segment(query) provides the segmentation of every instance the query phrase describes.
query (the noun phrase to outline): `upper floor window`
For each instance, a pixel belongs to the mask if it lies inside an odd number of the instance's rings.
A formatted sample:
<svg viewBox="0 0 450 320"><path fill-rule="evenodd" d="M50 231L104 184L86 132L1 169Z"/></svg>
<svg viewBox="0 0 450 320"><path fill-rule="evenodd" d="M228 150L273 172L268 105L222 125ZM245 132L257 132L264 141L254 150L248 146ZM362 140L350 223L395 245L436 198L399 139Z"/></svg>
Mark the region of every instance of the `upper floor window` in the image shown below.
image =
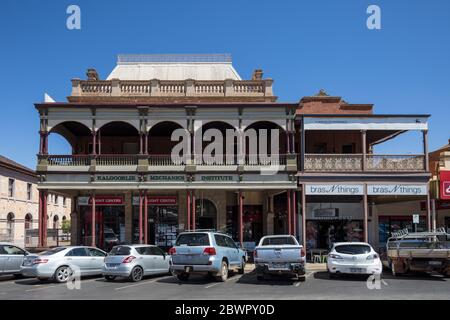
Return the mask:
<svg viewBox="0 0 450 320"><path fill-rule="evenodd" d="M27 183L27 200L32 200L32 185L31 183Z"/></svg>
<svg viewBox="0 0 450 320"><path fill-rule="evenodd" d="M15 180L10 178L8 182L8 197L14 197L15 193Z"/></svg>
<svg viewBox="0 0 450 320"><path fill-rule="evenodd" d="M63 206L66 206L66 197L63 197L62 200Z"/></svg>
<svg viewBox="0 0 450 320"><path fill-rule="evenodd" d="M54 202L56 206L58 203L58 199L59 201L58 196L59 195L54 195Z"/></svg>

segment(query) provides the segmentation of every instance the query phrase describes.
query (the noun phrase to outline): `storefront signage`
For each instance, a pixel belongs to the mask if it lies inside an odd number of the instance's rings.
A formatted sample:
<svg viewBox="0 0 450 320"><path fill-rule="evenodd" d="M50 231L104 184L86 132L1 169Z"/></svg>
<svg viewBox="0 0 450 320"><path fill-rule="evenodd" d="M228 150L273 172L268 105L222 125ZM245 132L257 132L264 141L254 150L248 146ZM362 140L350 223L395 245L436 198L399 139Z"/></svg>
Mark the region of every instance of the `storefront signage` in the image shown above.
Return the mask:
<svg viewBox="0 0 450 320"><path fill-rule="evenodd" d="M148 177L148 181L155 182L185 182L185 176L183 175L160 175L154 174L156 175L149 175Z"/></svg>
<svg viewBox="0 0 450 320"><path fill-rule="evenodd" d="M104 205L102 206L111 205L123 205L124 203L124 198L121 196L96 196L95 199L95 204L98 205ZM78 205L83 206L92 205L92 198L90 197L78 197Z"/></svg>
<svg viewBox="0 0 450 320"><path fill-rule="evenodd" d="M423 185L394 184L396 185L385 184L387 185L368 185L368 195L427 195L427 187L425 184Z"/></svg>
<svg viewBox="0 0 450 320"><path fill-rule="evenodd" d="M320 209L315 209L313 212L313 214L314 218L338 218L339 216L339 212L338 208L322 208Z"/></svg>
<svg viewBox="0 0 450 320"><path fill-rule="evenodd" d="M233 175L197 175L196 177L196 181L206 182L210 183L208 182L236 182L237 180L237 176Z"/></svg>
<svg viewBox="0 0 450 320"><path fill-rule="evenodd" d="M147 196L147 201L148 205L176 205L178 204L177 197L178 196ZM139 205L139 198L140 197L137 196L133 197L133 205Z"/></svg>
<svg viewBox="0 0 450 320"><path fill-rule="evenodd" d="M363 195L364 191L363 185L331 184L306 184L306 194L309 195Z"/></svg>
<svg viewBox="0 0 450 320"><path fill-rule="evenodd" d="M441 171L439 175L440 179L440 199L445 200L450 200L450 171Z"/></svg>
<svg viewBox="0 0 450 320"><path fill-rule="evenodd" d="M138 181L138 179L137 175L96 175L95 178L97 182L134 182Z"/></svg>

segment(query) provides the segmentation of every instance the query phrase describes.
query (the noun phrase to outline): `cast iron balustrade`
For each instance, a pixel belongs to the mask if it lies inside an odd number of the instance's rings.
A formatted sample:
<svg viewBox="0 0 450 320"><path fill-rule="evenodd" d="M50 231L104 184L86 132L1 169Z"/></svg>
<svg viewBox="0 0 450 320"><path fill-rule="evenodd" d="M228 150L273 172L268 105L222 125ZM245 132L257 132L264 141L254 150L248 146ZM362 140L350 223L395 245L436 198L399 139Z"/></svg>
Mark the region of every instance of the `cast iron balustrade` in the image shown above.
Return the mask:
<svg viewBox="0 0 450 320"><path fill-rule="evenodd" d="M390 171L394 172L399 171L425 171L425 159L424 155L367 155L366 166L366 171Z"/></svg>
<svg viewBox="0 0 450 320"><path fill-rule="evenodd" d="M185 165L185 161L183 159L177 160L174 161L171 156L172 155L149 155L148 158L150 167L151 166L180 166Z"/></svg>
<svg viewBox="0 0 450 320"><path fill-rule="evenodd" d="M63 166L67 167L76 166L89 166L90 164L91 157L88 155L50 155L48 156L39 156L40 161L41 160L46 160L48 164L48 166Z"/></svg>
<svg viewBox="0 0 450 320"><path fill-rule="evenodd" d="M305 163L304 165L305 171L312 171L316 172L329 171L362 171L363 158L363 154L305 154Z"/></svg>
<svg viewBox="0 0 450 320"><path fill-rule="evenodd" d="M95 156L96 164L98 166L134 166L138 164L138 155L124 155L120 154L118 155L99 155Z"/></svg>

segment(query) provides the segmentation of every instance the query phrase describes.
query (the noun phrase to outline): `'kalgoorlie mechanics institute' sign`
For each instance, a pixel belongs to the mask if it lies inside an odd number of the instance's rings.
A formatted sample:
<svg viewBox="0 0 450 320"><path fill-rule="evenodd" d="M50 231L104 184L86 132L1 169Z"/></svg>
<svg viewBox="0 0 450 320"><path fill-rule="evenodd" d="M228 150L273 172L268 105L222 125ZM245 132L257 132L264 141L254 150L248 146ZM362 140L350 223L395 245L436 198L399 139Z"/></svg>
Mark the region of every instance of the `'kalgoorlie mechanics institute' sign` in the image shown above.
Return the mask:
<svg viewBox="0 0 450 320"><path fill-rule="evenodd" d="M158 174L150 174L152 175L148 175L148 181L152 182L156 182L156 183L160 182L173 183L185 182L185 175L172 175L162 174L164 175Z"/></svg>
<svg viewBox="0 0 450 320"><path fill-rule="evenodd" d="M136 175L95 175L95 181L98 182L137 182L138 180L138 176Z"/></svg>

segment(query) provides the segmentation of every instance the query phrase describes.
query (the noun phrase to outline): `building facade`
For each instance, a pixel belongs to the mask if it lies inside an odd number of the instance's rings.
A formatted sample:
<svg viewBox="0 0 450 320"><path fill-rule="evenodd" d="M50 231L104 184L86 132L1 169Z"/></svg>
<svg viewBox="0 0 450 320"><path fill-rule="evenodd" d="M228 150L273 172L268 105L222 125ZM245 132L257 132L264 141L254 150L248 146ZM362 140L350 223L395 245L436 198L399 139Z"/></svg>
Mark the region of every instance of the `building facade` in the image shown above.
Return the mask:
<svg viewBox="0 0 450 320"><path fill-rule="evenodd" d="M322 91L317 96L305 97L296 103L279 103L272 89L273 79L264 79L261 70L255 70L251 80L242 80L234 68L229 55L120 55L117 65L106 80L101 80L95 70L87 70L87 80L72 79L72 92L67 102L49 102L35 104L40 116L40 146L37 169L39 180L41 218L46 216L47 193L57 191L74 198L71 209L72 242L78 244L94 244L105 249L112 238L120 242L153 243L165 248L170 247L179 231L212 228L226 231L250 249L264 234L294 234L310 249L326 247L330 240L355 239L378 241L374 236L379 224L374 208L392 198L415 196L427 201L429 173L427 154L427 115L373 115L373 105L349 104L339 97L331 97ZM374 155L373 146L409 130L423 131L423 155ZM50 134L61 134L70 144L73 153L67 155L48 155L48 138ZM41 246L45 246L45 218L40 231Z"/></svg>
<svg viewBox="0 0 450 320"><path fill-rule="evenodd" d="M37 237L33 236L38 227L38 198L39 200L37 185L38 179L34 171L15 162L5 157L0 156L0 241L10 242L23 247L31 247L37 245ZM48 219L47 226L52 230L61 228L63 221L70 219L71 199L62 195L57 191L49 194L49 200L47 204Z"/></svg>

